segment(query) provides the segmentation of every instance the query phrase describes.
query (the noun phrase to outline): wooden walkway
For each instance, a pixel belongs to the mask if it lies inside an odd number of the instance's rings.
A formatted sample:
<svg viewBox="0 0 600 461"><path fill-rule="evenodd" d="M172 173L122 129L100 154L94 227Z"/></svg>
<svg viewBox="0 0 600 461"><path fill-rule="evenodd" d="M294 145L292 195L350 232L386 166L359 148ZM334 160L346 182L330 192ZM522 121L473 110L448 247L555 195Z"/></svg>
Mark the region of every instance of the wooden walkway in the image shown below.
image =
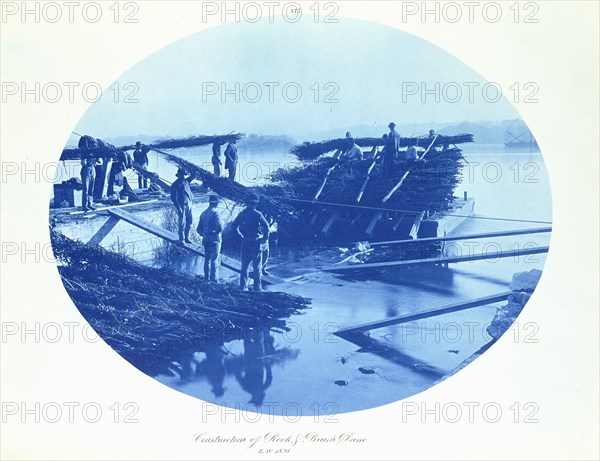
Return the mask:
<svg viewBox="0 0 600 461"><path fill-rule="evenodd" d="M411 322L417 320L442 315L485 305L503 301L507 299L512 294L511 290L500 293L464 302L451 304L444 307L428 311L416 313L408 315L396 316L350 327L342 328L333 334L343 337L375 329L398 324Z"/></svg>
<svg viewBox="0 0 600 461"><path fill-rule="evenodd" d="M172 244L183 248L202 257L205 257L202 246L194 243L191 244L180 241L177 234L136 216L122 209L111 209L107 210L111 217L106 224L112 229L120 219L164 240ZM221 266L239 274L241 271L240 265L238 261L225 255L221 254ZM265 284L274 284L281 281L272 276L263 276L262 279ZM252 277L252 271L249 276ZM91 239L94 240L96 236Z"/></svg>

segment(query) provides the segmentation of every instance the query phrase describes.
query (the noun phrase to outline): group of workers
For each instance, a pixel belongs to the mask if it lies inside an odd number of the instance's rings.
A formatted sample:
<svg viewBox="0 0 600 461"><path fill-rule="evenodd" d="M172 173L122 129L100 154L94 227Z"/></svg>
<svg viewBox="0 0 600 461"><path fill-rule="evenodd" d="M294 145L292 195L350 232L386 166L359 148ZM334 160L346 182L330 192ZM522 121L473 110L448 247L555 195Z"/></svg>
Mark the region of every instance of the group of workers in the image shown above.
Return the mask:
<svg viewBox="0 0 600 461"><path fill-rule="evenodd" d="M112 160L108 176L107 197L115 197L115 185L121 187L120 196L138 197L129 184L125 172L135 166L147 170L149 161L147 153L151 150L140 142L136 142L133 158L129 153L88 135L80 137L79 148L85 151L100 148L109 148L112 152ZM81 158L82 206L83 211L95 211L93 200L97 173L96 168L102 169L103 163L103 158L82 154ZM149 180L138 171L138 185L140 189L149 187Z"/></svg>
<svg viewBox="0 0 600 461"><path fill-rule="evenodd" d="M420 160L417 149L419 146L419 141L416 137L413 142L403 154L403 158L399 158L400 150L400 142L401 138L399 134L395 129L396 125L393 121L388 124L389 132L383 135L384 143L381 153L383 176L392 176L394 172L397 160L403 160L409 162ZM339 151L336 157L341 161L352 163L357 161L364 160L365 156L362 150L356 143L350 132L346 132L346 145L344 149ZM429 140L433 141L437 133L433 129L429 131Z"/></svg>
<svg viewBox="0 0 600 461"><path fill-rule="evenodd" d="M232 223L232 227L241 239L241 262L240 287L244 290L248 289L249 268L251 263L254 271L254 291L262 291L262 275L269 275L266 266L269 255L269 236L271 224L257 208L259 201L258 196L252 196L247 202L247 206ZM201 215L196 230L201 237L205 252L204 273L206 279L217 282L224 225L217 209L220 200L217 195L210 195L209 206ZM196 177L180 167L176 174L177 178L171 186L171 198L178 216L178 237L181 242L191 243L190 236L193 217L192 210L193 194L189 185ZM123 189L121 193L133 193L123 173L132 167L134 161L142 170L147 170L149 148L138 141L135 146L133 158L125 151L116 150L115 157L110 171L107 195L114 195L114 184L122 185ZM395 122L388 124L389 133L382 135L385 141L381 154L384 176L392 176L400 150L400 136L395 129ZM95 178L95 169L100 159L81 157L81 174L83 185L83 211L93 210L93 194ZM347 146L337 154L338 160L351 163L365 159L364 154L348 131L346 135ZM238 163L238 153L235 139L228 142L224 153L225 161L224 167L228 172L229 179L233 181L236 175ZM215 141L212 146L212 163L215 175L221 178L221 168L223 164L220 141ZM404 154L404 161L416 161L420 159L417 151L418 141L415 137L415 143L410 145ZM138 171L138 185L140 189L149 187L147 178ZM435 130L429 130L429 137L432 141L435 136Z"/></svg>
<svg viewBox="0 0 600 461"><path fill-rule="evenodd" d="M125 173L135 166L138 174L138 189L148 189L151 185L147 175L142 172L148 170L149 161L148 154L150 148L137 140L133 156L127 152L114 148L113 159L108 176L107 197L115 197L115 186L120 186L122 189L119 195L132 197L136 197L134 190L130 187ZM93 199L97 173L95 169L102 166L102 159L82 155L81 159L82 201L82 211L91 211L95 210ZM224 167L228 172L228 179L235 180L239 158L235 138L227 143L224 154L225 160ZM221 144L218 140L212 144L212 163L215 175L221 177L221 168L223 164L223 157L221 153ZM81 138L79 146L83 151L99 147L105 147L110 145L102 146L98 145L99 140L86 135Z"/></svg>
<svg viewBox="0 0 600 461"><path fill-rule="evenodd" d="M235 145L237 140L233 139L228 143L224 153L225 161L224 169L228 170L228 176L231 181L235 180L238 162L238 153ZM221 144L217 139L212 146L212 155L211 162L213 166L215 176L221 177L221 167L223 164L223 159L221 153Z"/></svg>
<svg viewBox="0 0 600 461"><path fill-rule="evenodd" d="M246 208L239 213L232 224L232 229L241 237L241 261L240 286L242 290L248 289L248 283L250 263L253 267L254 291L262 291L262 277L269 274L266 267L269 256L269 238L271 225L264 216L257 208L259 201L258 196L254 195L247 202ZM217 195L210 195L208 208L201 214L196 230L201 237L205 253L204 264L204 274L206 279L212 281L218 281L222 236L224 228L223 222L217 210L220 199ZM181 242L191 243L190 234L193 219L192 212L192 203L193 195L189 184L196 177L192 174L188 175L186 171L180 168L177 172L177 180L171 185L171 198L178 215L178 237Z"/></svg>

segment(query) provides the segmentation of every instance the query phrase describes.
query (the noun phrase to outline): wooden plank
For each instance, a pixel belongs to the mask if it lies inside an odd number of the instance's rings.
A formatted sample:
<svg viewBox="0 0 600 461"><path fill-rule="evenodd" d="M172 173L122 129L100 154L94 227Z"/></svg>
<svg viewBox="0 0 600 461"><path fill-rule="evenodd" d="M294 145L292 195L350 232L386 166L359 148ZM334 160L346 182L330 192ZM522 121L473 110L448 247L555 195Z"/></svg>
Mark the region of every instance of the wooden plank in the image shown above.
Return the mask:
<svg viewBox="0 0 600 461"><path fill-rule="evenodd" d="M321 194L326 184L329 177L334 170L340 165L341 161L339 159L336 163L327 170L325 177L321 185L317 191L315 195L313 200L317 200Z"/></svg>
<svg viewBox="0 0 600 461"><path fill-rule="evenodd" d="M381 218L383 212L381 211L375 214L375 215L368 226L366 230L366 233L371 237L373 233L377 224Z"/></svg>
<svg viewBox="0 0 600 461"><path fill-rule="evenodd" d="M159 177L158 174L149 171L145 169L139 164L136 162L132 162L133 168L136 172L146 179L153 183L158 185L167 192L169 192L171 188L171 184L165 180Z"/></svg>
<svg viewBox="0 0 600 461"><path fill-rule="evenodd" d="M102 241L110 232L116 225L121 219L115 216L114 216L110 216L107 220L90 239L87 244L99 245Z"/></svg>
<svg viewBox="0 0 600 461"><path fill-rule="evenodd" d="M409 237L410 235L413 239L413 242L417 240L418 231L423 220L425 215L425 211L423 211L416 217L409 233Z"/></svg>
<svg viewBox="0 0 600 461"><path fill-rule="evenodd" d="M358 195L356 201L358 204L361 200L363 196L365 190L370 179L371 174L378 160L380 155L377 152L377 148L378 147L374 146L375 152L375 154L372 162L368 169L364 180Z"/></svg>
<svg viewBox="0 0 600 461"><path fill-rule="evenodd" d="M80 210L73 212L69 212L69 215L74 215L87 213L94 214L101 212L120 208L129 207L151 203L154 203L160 201L157 199L152 199L144 201L137 202L133 202L105 207L98 206L94 212Z"/></svg>
<svg viewBox="0 0 600 461"><path fill-rule="evenodd" d="M373 268L378 268L435 263L442 264L454 263L490 259L494 259L512 257L536 254L547 253L550 248L546 246L531 249L509 250L498 252L465 256L434 258L430 258L415 260L404 260L373 263L360 264L345 266L333 266L321 268L324 271L329 271L333 272L351 270L361 270Z"/></svg>
<svg viewBox="0 0 600 461"><path fill-rule="evenodd" d="M121 209L111 209L107 211L110 215L115 216L145 231L174 244L180 244L180 242L177 234L155 224L140 218L128 212ZM195 248L198 245L192 245L184 243L180 245L194 252L199 253ZM200 256L204 256L202 253Z"/></svg>
<svg viewBox="0 0 600 461"><path fill-rule="evenodd" d="M409 174L411 170L409 170L403 175L401 179L390 191L382 200L382 204L388 201L391 197L402 185L404 181ZM437 133L428 147L425 151L419 158L419 160L424 158L434 144L438 136Z"/></svg>
<svg viewBox="0 0 600 461"><path fill-rule="evenodd" d="M123 210L115 209L107 211L113 216L115 216L149 233L165 240L173 244L184 248L204 258L205 256L201 246L196 244L188 244L179 240L178 235L161 227L131 214ZM236 260L225 255L221 254L221 266L240 274L241 270ZM262 276L264 283L271 284L275 283L275 278L271 276ZM249 275L252 277L252 273Z"/></svg>
<svg viewBox="0 0 600 461"><path fill-rule="evenodd" d="M341 337L352 334L398 324L411 322L417 320L423 319L455 312L485 305L503 301L507 299L512 293L512 291L506 291L500 293L459 303L455 303L433 310L406 315L396 316L349 327L342 328L333 334Z"/></svg>
<svg viewBox="0 0 600 461"><path fill-rule="evenodd" d="M397 240L369 243L370 247L378 246L411 243L425 243L464 240L497 237L532 234L539 233L547 233L552 231L552 227L545 227L541 228L533 228L520 230L502 231L487 233L460 235L440 237L433 237L423 238L415 240L411 239Z"/></svg>
<svg viewBox="0 0 600 461"><path fill-rule="evenodd" d="M325 225L322 230L322 233L326 235L329 231L334 222L340 217L341 213L341 211L335 211Z"/></svg>

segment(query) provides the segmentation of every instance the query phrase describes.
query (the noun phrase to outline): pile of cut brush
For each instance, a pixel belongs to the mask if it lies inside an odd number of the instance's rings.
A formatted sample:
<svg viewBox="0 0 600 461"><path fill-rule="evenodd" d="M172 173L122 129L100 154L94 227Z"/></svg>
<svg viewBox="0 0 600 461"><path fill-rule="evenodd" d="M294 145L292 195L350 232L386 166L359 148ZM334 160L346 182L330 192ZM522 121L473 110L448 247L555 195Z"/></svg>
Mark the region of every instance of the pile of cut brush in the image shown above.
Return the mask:
<svg viewBox="0 0 600 461"><path fill-rule="evenodd" d="M325 237L335 243L344 243L362 240L406 239L415 231L413 224L419 216L448 211L456 199L454 192L462 177L463 156L460 149L454 144L473 141L472 135L461 134L454 136L439 135L434 138L402 138L401 145L408 146L417 145L418 160L406 160L406 150L400 150L391 170L384 171L382 153L379 147L384 144L384 138L359 138L354 141L361 146L373 146L370 152L364 152L365 159L358 161L348 161L342 153L349 147L345 138L319 143L305 143L291 150L302 160L300 166L276 170L271 176L272 183L263 187L263 191L296 208L296 215L279 217L280 228L291 234L295 239L320 238ZM336 155L321 155L337 149ZM428 222L427 233L433 228ZM417 224L417 232L424 227Z"/></svg>
<svg viewBox="0 0 600 461"><path fill-rule="evenodd" d="M348 142L346 138L339 138L335 139L318 142L306 142L300 145L294 147L289 151L301 160L312 160L326 153L334 151L339 149L344 150ZM459 134L448 136L439 134L433 143L433 147L438 147L470 142L474 142L472 134ZM405 137L401 137L400 142L400 147L407 147L418 144L419 146L424 148L428 147L433 138ZM386 142L384 138L365 137L361 138L354 138L354 142L361 147L367 147L384 146Z"/></svg>
<svg viewBox="0 0 600 461"><path fill-rule="evenodd" d="M279 292L250 293L241 291L232 285L211 283L200 277L181 274L172 270L147 267L121 255L107 251L99 246L83 244L52 231L51 237L60 275L67 291L82 314L99 335L123 357L142 370L156 372L166 371L165 357L189 347L199 347L209 341L243 338L244 333L253 328L271 328L287 330L285 318L309 307L309 300Z"/></svg>
<svg viewBox="0 0 600 461"><path fill-rule="evenodd" d="M212 144L216 142L220 144L237 141L244 137L244 133L233 133L225 135L200 135L181 138L157 140L145 146L151 150L162 149L171 149L182 148L199 147ZM65 148L61 155L60 160L79 160L83 155L87 157L113 157L116 150L123 151L136 149L136 145L128 145L116 147L99 139L95 139L97 144L90 148L85 149L79 148Z"/></svg>
<svg viewBox="0 0 600 461"><path fill-rule="evenodd" d="M259 199L259 208L260 210L273 216L279 216L293 213L294 206L281 199L274 197L268 193L261 187L253 187L249 188L227 178L216 176L208 171L182 158L170 153L158 151L165 159L192 174L212 191L224 198L229 199L237 203L244 204L254 195L258 195Z"/></svg>
<svg viewBox="0 0 600 461"><path fill-rule="evenodd" d="M462 176L461 169L464 160L459 149L451 148L441 152L437 151L428 153L427 162L414 162L398 161L391 175L385 175L380 160L369 174L368 172L374 160L366 160L351 163L341 162L331 157L323 157L298 167L278 170L272 175L272 179L278 184L282 191L291 201L298 200L315 201L311 206L318 206L318 202L333 202L338 204L357 205L359 194L367 177L370 176L359 206L419 212L424 210L437 211L447 210L454 198L454 191ZM410 172L403 184L384 205L383 199L400 180L408 169ZM326 182L317 200L314 197L327 176ZM328 171L335 166L329 175Z"/></svg>

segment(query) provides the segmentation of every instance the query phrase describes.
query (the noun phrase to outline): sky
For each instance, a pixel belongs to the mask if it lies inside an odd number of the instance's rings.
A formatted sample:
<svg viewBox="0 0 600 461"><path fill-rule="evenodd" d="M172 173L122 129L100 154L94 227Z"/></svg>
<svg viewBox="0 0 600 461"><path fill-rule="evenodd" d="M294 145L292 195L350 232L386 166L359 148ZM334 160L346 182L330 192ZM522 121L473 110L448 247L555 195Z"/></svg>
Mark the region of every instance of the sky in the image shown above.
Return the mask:
<svg viewBox="0 0 600 461"><path fill-rule="evenodd" d="M156 52L133 66L116 80L121 88L121 98L135 90L136 103L116 105L112 100L113 93L108 92L86 112L74 131L105 137L149 135L178 137L199 134L225 134L233 131L259 134L288 135L296 139L310 138L310 134L339 128L342 137L346 127L381 125L382 134L391 120L399 124L426 122L444 123L462 121L517 119L518 113L505 98L492 102L498 94L492 86L484 96L482 89L487 81L459 60L435 45L414 36L382 25L341 17L338 24L316 24L308 18L292 25L283 21L220 25L189 36ZM422 93L425 88L434 91L430 94ZM471 100L468 85L473 89Z"/></svg>

